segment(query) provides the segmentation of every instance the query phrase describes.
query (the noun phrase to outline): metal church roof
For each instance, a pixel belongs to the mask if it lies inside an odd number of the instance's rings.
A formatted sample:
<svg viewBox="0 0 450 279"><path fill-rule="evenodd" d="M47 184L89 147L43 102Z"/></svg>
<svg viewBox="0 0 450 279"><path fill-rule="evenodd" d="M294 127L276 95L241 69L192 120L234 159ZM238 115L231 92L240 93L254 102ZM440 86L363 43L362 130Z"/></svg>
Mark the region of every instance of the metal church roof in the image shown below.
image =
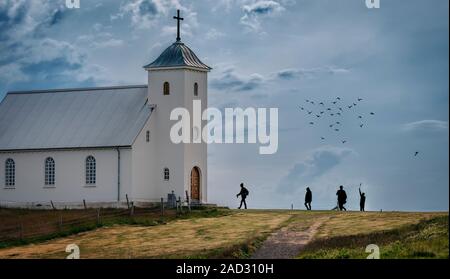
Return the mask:
<svg viewBox="0 0 450 279"><path fill-rule="evenodd" d="M124 87L110 87L15 92L9 92L0 104L0 151L69 148L83 148L106 147L131 146L151 114L152 107L147 104L147 86L128 86Z"/></svg>
<svg viewBox="0 0 450 279"><path fill-rule="evenodd" d="M153 62L143 67L146 69L168 68L179 67L190 67L198 69L208 71L212 69L202 62L200 60L190 48L180 41L177 41L170 46Z"/></svg>

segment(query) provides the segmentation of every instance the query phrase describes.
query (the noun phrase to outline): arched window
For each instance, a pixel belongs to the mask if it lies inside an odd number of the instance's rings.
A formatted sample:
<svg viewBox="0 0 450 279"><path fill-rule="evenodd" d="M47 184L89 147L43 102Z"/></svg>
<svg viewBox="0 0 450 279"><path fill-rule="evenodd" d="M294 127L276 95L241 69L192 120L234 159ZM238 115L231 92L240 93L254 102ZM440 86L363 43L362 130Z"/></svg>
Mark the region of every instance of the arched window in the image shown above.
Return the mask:
<svg viewBox="0 0 450 279"><path fill-rule="evenodd" d="M11 187L11 188L15 186L15 163L13 159L9 158L8 158L5 163L5 187Z"/></svg>
<svg viewBox="0 0 450 279"><path fill-rule="evenodd" d="M95 185L96 183L96 161L94 157L92 156L88 156L86 159L86 185Z"/></svg>
<svg viewBox="0 0 450 279"><path fill-rule="evenodd" d="M168 168L164 168L164 172L163 173L164 179L165 181L169 181L170 177L170 172Z"/></svg>
<svg viewBox="0 0 450 279"><path fill-rule="evenodd" d="M163 89L163 94L165 95L169 95L170 93L170 86L169 82L164 82Z"/></svg>
<svg viewBox="0 0 450 279"><path fill-rule="evenodd" d="M196 83L198 82L194 83L194 96L198 96L198 83Z"/></svg>
<svg viewBox="0 0 450 279"><path fill-rule="evenodd" d="M50 157L45 160L45 185L47 186L51 186L55 185L55 162L53 158Z"/></svg>

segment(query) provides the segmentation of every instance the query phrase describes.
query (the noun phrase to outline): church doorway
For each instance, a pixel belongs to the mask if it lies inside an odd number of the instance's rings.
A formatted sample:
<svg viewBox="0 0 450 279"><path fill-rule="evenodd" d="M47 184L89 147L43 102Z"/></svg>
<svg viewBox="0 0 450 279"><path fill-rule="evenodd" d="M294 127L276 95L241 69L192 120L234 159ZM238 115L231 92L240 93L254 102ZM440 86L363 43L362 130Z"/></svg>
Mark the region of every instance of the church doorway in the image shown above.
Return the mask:
<svg viewBox="0 0 450 279"><path fill-rule="evenodd" d="M200 200L200 171L198 167L194 167L191 172L191 200L194 202L199 202Z"/></svg>

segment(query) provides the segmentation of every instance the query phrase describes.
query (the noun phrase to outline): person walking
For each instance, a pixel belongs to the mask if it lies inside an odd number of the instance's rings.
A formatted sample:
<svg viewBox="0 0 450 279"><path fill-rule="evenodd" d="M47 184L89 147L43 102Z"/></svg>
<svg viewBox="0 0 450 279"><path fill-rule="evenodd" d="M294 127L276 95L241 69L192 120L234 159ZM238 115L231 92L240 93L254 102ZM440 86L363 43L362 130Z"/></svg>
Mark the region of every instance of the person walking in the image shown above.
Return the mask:
<svg viewBox="0 0 450 279"><path fill-rule="evenodd" d="M244 208L247 209L246 199L249 194L249 192L247 188L245 188L243 183L240 184L241 189L239 193L238 192L237 197L241 196L241 202L239 207L237 208L240 209L241 209L242 205L244 205Z"/></svg>
<svg viewBox="0 0 450 279"><path fill-rule="evenodd" d="M305 199L305 203L304 204L307 210L311 210L312 194L312 192L308 186L306 189Z"/></svg>
<svg viewBox="0 0 450 279"><path fill-rule="evenodd" d="M336 194L337 196L338 202L338 206L340 211L345 210L346 212L346 208L344 206L345 203L346 205L347 197L345 190L343 190L343 186L341 185L339 188L339 189Z"/></svg>

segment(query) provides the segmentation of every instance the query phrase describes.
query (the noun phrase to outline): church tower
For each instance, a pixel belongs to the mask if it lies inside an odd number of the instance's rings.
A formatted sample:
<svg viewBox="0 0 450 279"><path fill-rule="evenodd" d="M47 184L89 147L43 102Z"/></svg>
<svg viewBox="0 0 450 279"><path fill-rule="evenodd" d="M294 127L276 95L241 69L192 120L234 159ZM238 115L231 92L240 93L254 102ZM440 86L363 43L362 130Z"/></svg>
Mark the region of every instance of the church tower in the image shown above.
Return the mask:
<svg viewBox="0 0 450 279"><path fill-rule="evenodd" d="M207 107L207 75L211 68L200 61L193 51L180 40L180 21L184 19L180 17L179 9L175 18L177 21L177 40L171 45L154 61L144 67L148 74L148 103L155 105L150 121L151 125L150 129L154 154L151 154L154 164L149 172L153 173L152 184L158 188L158 194L165 196L173 190L177 197L186 198L186 190L192 202L207 203L207 144L202 141L198 142L198 135L201 139L201 131L193 127L193 100L201 101L202 110ZM176 144L171 141L170 134L171 128L177 121L170 120L170 114L176 108L184 108L188 110L190 115L190 143L182 143ZM202 121L202 128L206 123Z"/></svg>

